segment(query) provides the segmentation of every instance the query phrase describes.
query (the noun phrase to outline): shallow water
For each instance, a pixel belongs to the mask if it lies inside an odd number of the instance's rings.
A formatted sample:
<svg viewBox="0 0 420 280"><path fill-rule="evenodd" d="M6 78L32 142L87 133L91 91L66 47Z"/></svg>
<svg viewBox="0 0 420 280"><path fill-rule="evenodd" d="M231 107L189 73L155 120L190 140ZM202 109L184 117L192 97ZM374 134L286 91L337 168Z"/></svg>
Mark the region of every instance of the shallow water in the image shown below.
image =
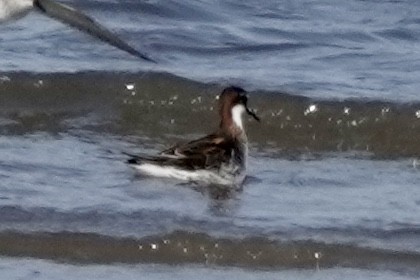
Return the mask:
<svg viewBox="0 0 420 280"><path fill-rule="evenodd" d="M413 1L335 1L312 1L254 4L225 1L210 5L208 1L145 1L68 1L116 30L126 39L159 60L157 67L136 61L115 49L93 41L35 13L20 21L1 26L0 75L0 274L12 279L41 277L47 279L74 277L106 279L139 277L144 274L149 278L196 278L197 273L207 278L224 277L243 279L277 278L290 279L376 279L416 279L420 275L419 170L420 105L417 95L416 11L419 5ZM154 153L172 144L211 132L218 125L216 97L224 85L236 83L249 89L249 104L262 119L261 124L247 118L246 126L250 144L249 175L242 190L235 191L143 177L127 166L125 152Z"/></svg>

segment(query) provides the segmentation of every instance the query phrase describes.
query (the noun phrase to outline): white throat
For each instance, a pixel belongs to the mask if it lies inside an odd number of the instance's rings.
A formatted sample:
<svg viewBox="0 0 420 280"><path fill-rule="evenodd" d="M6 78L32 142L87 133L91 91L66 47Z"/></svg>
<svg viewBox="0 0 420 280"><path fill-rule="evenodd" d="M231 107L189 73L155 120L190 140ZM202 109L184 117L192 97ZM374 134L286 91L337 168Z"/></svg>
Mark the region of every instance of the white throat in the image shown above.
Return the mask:
<svg viewBox="0 0 420 280"><path fill-rule="evenodd" d="M241 104L236 104L238 105L233 106L231 110L232 116L233 121L235 125L239 128L243 130L243 127L242 116L245 111L245 106Z"/></svg>

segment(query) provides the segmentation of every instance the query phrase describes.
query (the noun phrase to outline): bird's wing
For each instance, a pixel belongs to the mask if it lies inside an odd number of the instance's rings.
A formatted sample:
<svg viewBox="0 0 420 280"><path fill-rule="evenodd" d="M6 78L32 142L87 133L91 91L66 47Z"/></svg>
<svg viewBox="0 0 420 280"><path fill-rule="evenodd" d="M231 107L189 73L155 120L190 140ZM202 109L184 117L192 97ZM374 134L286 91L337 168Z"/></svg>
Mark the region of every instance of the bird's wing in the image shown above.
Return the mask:
<svg viewBox="0 0 420 280"><path fill-rule="evenodd" d="M34 6L49 16L89 34L94 37L122 50L132 55L151 62L155 62L154 60L136 50L118 37L109 30L81 12L66 5L49 0L34 0Z"/></svg>
<svg viewBox="0 0 420 280"><path fill-rule="evenodd" d="M231 143L232 145L231 139L215 134L213 134L190 142L182 145L178 145L163 151L157 156L152 157L150 156L135 156L128 162L134 164L142 162L147 162L161 165L174 166L181 168L190 170L219 168L222 163L226 162L230 159L232 152Z"/></svg>

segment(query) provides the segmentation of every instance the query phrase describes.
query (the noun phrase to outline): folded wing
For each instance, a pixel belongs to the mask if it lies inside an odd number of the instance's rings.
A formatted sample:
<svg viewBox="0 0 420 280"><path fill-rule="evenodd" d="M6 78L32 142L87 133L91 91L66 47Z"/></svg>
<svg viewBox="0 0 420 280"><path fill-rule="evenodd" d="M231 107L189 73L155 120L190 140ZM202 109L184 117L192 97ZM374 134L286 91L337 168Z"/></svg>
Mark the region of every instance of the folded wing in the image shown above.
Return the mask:
<svg viewBox="0 0 420 280"><path fill-rule="evenodd" d="M158 164L164 166L174 166L188 170L207 169L218 169L224 163L229 161L232 153L231 148L232 146L231 139L217 134L213 134L181 145L177 145L161 152L158 156L152 156L138 155L129 160L130 164L149 163Z"/></svg>

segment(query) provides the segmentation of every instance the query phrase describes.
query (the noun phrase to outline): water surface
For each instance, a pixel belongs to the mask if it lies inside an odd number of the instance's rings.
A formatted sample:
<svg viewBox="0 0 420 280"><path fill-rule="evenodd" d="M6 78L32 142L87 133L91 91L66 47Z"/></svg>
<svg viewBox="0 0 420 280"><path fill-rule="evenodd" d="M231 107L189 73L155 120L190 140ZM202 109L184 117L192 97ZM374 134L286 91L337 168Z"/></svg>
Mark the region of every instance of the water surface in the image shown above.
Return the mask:
<svg viewBox="0 0 420 280"><path fill-rule="evenodd" d="M417 279L420 273L419 169L420 106L417 81L418 5L415 1L290 1L278 2L198 1L67 1L112 28L133 45L159 61L155 66L142 62L34 13L19 21L0 26L0 236L0 273L10 279L41 277L47 279L74 277L106 279L140 277L195 279L198 273L205 278L227 277L241 279L281 278L288 279L398 279ZM263 122L245 119L250 144L249 175L242 189L235 191L138 176L126 163L124 152L156 153L174 143L209 133L217 127L217 96L228 83L243 86L250 92L249 105L255 109Z"/></svg>

